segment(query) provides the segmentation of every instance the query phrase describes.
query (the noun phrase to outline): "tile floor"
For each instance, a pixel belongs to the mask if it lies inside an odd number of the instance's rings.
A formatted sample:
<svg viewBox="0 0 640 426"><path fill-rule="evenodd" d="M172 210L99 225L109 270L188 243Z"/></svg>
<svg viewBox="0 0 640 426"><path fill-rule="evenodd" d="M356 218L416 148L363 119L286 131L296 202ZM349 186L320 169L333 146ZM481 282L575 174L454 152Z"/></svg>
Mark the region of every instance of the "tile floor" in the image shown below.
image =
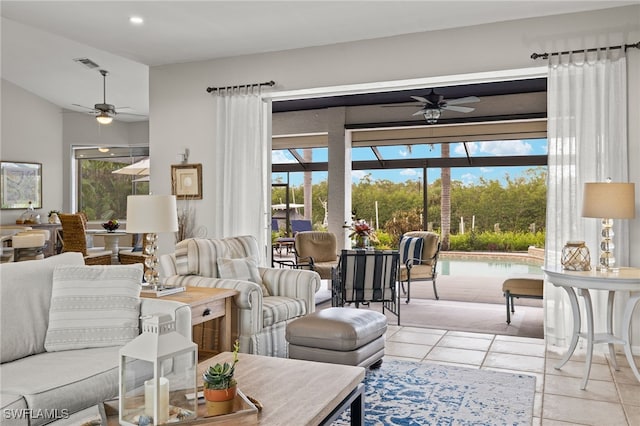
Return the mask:
<svg viewBox="0 0 640 426"><path fill-rule="evenodd" d="M640 425L640 384L633 374L624 356L620 354L617 359L620 370L615 372L604 353L595 354L589 381L586 390L579 390L584 366L584 355L577 354L559 371L552 366L563 354L552 347L547 349L543 339L539 339L400 326L389 326L386 338L385 359L400 359L423 362L432 362L477 368L522 373L536 376L536 393L533 425L596 425L600 426L627 425ZM636 357L636 363L640 365L640 357Z"/></svg>

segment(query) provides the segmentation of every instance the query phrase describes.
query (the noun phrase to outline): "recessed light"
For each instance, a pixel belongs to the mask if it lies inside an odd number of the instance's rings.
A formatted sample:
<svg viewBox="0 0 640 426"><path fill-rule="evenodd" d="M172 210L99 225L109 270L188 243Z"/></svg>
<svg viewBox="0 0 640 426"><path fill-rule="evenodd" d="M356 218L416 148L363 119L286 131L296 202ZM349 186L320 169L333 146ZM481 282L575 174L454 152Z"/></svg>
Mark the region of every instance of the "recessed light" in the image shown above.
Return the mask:
<svg viewBox="0 0 640 426"><path fill-rule="evenodd" d="M110 151L110 149L105 147L102 147L98 148L98 151L102 153L105 153Z"/></svg>
<svg viewBox="0 0 640 426"><path fill-rule="evenodd" d="M137 25L140 25L144 23L144 19L142 17L136 16L131 16L129 19L130 23Z"/></svg>

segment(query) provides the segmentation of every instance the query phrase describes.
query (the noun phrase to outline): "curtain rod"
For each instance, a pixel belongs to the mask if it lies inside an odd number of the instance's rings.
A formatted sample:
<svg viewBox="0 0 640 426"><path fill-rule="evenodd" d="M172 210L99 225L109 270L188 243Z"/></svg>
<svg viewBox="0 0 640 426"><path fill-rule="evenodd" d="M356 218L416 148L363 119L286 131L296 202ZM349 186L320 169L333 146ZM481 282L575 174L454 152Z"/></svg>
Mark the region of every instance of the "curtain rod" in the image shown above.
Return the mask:
<svg viewBox="0 0 640 426"><path fill-rule="evenodd" d="M543 59L547 59L551 56L563 55L565 54L583 52L588 52L597 51L603 49L623 49L624 47L625 52L630 48L635 48L640 49L640 42L632 44L627 44L601 48L580 49L568 51L548 53L534 53L531 55L531 59L537 59L541 58Z"/></svg>
<svg viewBox="0 0 640 426"><path fill-rule="evenodd" d="M219 91L227 89L234 89L250 87L261 86L273 86L276 84L272 79L271 81L260 83L246 84L230 86L220 87L209 87L205 90L209 93L213 92L214 91Z"/></svg>

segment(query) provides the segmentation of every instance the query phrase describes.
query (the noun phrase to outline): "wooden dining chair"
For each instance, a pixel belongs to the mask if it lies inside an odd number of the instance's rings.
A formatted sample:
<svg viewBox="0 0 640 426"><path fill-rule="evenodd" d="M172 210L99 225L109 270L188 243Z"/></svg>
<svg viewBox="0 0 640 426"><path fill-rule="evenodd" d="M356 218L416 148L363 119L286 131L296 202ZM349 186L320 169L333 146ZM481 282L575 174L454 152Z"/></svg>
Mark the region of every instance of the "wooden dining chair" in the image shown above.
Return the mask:
<svg viewBox="0 0 640 426"><path fill-rule="evenodd" d="M61 213L59 216L62 226L63 243L62 252L79 252L83 254L86 265L111 265L111 260L112 252L103 248L88 248L85 229L85 222L81 214L67 214Z"/></svg>

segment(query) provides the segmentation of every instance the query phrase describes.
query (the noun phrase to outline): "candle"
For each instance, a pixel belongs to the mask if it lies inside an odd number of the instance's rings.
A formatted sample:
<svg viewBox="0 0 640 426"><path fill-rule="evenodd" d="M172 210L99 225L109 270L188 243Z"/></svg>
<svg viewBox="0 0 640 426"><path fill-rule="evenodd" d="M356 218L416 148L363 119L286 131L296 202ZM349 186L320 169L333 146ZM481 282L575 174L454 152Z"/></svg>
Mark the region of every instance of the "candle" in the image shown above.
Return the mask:
<svg viewBox="0 0 640 426"><path fill-rule="evenodd" d="M160 377L160 387L158 395L159 396L158 411L159 415L155 422L157 424L166 423L169 416L169 383L168 379L164 377ZM154 416L154 402L155 380L151 379L144 382L145 388L145 414L152 417Z"/></svg>

